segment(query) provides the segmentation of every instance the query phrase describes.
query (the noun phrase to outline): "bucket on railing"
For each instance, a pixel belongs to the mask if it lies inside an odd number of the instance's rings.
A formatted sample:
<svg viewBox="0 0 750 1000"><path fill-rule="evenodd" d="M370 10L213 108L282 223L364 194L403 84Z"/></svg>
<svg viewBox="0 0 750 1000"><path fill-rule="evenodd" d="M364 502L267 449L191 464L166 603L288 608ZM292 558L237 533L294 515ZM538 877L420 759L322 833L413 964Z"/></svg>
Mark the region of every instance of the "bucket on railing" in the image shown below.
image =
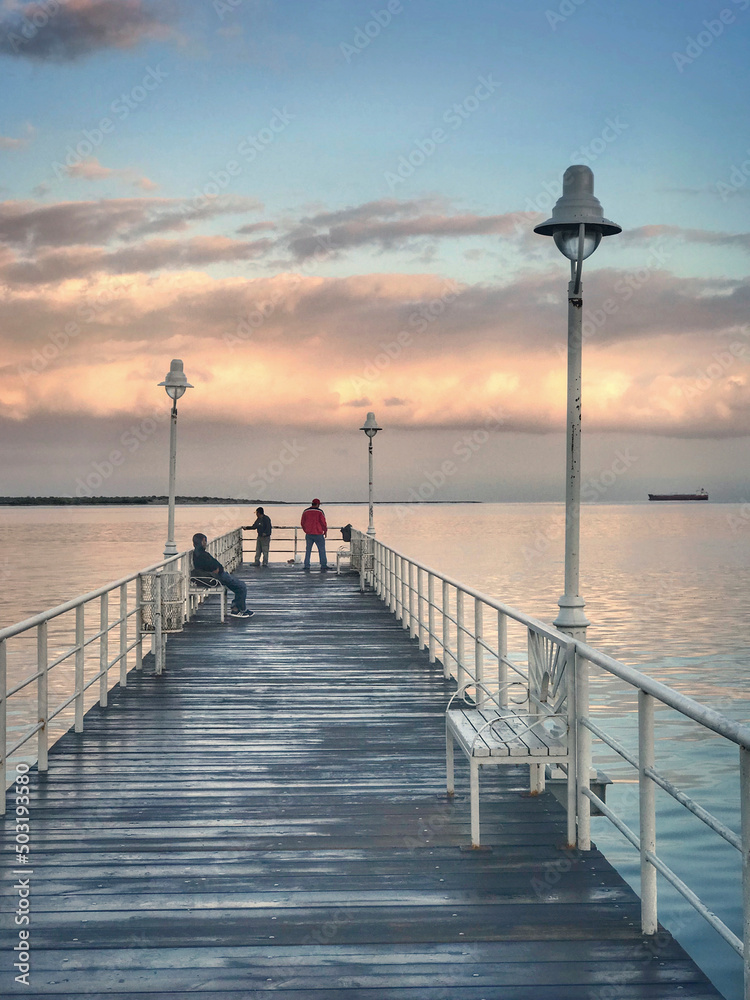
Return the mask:
<svg viewBox="0 0 750 1000"><path fill-rule="evenodd" d="M178 571L161 571L142 575L142 596L141 631L145 633L171 633L183 631L185 616L185 581L184 574ZM160 628L157 629L157 617L160 613L161 620Z"/></svg>

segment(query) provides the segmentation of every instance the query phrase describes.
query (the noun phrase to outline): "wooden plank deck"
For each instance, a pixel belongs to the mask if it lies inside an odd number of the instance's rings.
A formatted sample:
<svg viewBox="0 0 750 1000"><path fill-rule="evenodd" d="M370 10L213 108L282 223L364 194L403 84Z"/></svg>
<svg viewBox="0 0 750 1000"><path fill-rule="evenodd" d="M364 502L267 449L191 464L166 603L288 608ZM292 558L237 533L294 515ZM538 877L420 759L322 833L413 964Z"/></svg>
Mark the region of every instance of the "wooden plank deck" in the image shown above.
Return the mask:
<svg viewBox="0 0 750 1000"><path fill-rule="evenodd" d="M48 776L32 774L31 859L31 986L13 983L11 948L17 941L10 813L3 826L0 994L73 1000L105 996L176 1000L198 993L205 1000L226 1000L272 994L280 1000L703 1000L720 996L668 934L652 948L641 942L638 899L596 849L584 855L559 849L565 834L564 813L550 794L526 798L527 768L493 768L482 777L482 832L490 853L460 851L469 842L468 769L457 759L457 801L444 799L444 710L447 694L441 673L372 595L360 596L355 578L272 565L268 570L243 569L255 618L219 623L216 608L207 603L184 633L170 639L166 674L156 678L150 665L112 695L109 709L88 711L83 734L68 733L51 751Z"/></svg>

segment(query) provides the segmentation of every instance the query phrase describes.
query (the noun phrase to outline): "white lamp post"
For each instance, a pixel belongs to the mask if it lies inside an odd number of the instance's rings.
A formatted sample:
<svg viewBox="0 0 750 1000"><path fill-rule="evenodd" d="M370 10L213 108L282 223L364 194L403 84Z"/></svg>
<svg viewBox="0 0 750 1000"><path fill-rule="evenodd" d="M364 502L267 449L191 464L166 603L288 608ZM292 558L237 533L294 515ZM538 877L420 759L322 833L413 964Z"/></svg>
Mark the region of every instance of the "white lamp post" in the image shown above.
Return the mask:
<svg viewBox="0 0 750 1000"><path fill-rule="evenodd" d="M614 235L621 232L621 227L603 217L601 205L594 195L594 178L590 167L575 164L566 169L563 180L563 192L556 204L551 218L533 229L535 233L553 237L558 248L571 262L571 278L568 289L568 374L567 397L567 460L565 550L565 592L558 602L560 610L554 624L574 638L585 639L588 621L583 610L585 603L579 594L581 407L582 316L583 299L581 282L582 262L596 250L603 236Z"/></svg>
<svg viewBox="0 0 750 1000"><path fill-rule="evenodd" d="M373 439L377 432L383 429L377 423L373 412L368 412L366 420L364 424L360 429L367 435L368 439L369 467L369 522L367 534L374 537L375 533L373 514Z"/></svg>
<svg viewBox="0 0 750 1000"><path fill-rule="evenodd" d="M177 549L174 536L175 508L176 439L177 421L177 399L183 395L187 388L192 388L184 373L182 360L176 359L171 361L170 370L159 385L164 386L167 394L172 400L170 439L169 494L168 523L168 536L163 557L168 558L177 554Z"/></svg>

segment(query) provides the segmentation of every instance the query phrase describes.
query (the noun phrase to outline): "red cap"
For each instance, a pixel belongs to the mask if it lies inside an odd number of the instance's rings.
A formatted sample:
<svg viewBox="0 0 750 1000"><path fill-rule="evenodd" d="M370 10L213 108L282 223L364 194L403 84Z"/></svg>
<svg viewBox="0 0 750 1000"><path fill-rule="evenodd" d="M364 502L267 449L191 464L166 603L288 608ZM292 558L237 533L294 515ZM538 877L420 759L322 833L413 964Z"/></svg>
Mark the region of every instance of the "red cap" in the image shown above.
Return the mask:
<svg viewBox="0 0 750 1000"><path fill-rule="evenodd" d="M319 506L320 504L320 500L317 498L316 498L312 500L312 506Z"/></svg>

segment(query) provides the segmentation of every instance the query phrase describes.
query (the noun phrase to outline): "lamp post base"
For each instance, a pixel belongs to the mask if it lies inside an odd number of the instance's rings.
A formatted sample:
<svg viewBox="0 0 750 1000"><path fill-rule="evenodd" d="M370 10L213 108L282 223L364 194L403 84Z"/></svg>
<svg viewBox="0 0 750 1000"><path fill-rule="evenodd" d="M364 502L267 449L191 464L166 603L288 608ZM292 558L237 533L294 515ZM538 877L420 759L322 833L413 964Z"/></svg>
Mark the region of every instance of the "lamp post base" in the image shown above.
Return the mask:
<svg viewBox="0 0 750 1000"><path fill-rule="evenodd" d="M167 559L178 554L177 547L175 542L167 542L165 546L164 553L164 558Z"/></svg>
<svg viewBox="0 0 750 1000"><path fill-rule="evenodd" d="M560 611L553 623L558 629L575 639L586 640L586 630L590 623L583 610L586 602L579 596L562 595L558 601Z"/></svg>

